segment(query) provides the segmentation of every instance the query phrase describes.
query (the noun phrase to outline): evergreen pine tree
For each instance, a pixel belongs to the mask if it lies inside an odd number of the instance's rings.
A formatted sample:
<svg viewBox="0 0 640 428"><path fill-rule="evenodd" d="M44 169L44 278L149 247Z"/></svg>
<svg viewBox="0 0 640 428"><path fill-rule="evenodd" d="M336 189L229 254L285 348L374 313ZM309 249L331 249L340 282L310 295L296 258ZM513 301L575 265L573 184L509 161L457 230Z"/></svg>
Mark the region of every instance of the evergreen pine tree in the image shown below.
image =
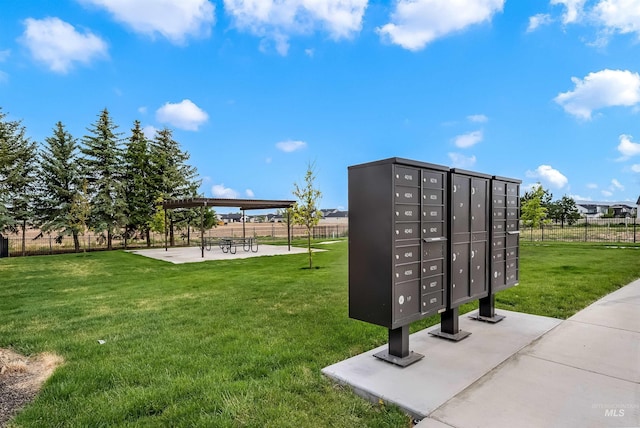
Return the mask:
<svg viewBox="0 0 640 428"><path fill-rule="evenodd" d="M78 159L78 146L77 141L65 128L61 121L55 125L52 136L45 139L45 143L40 154L40 176L38 206L37 210L39 221L43 232L58 232L58 240L65 236L72 236L76 253L80 248L78 235L83 232L83 227L77 220L76 205L81 197L81 186Z"/></svg>
<svg viewBox="0 0 640 428"><path fill-rule="evenodd" d="M150 230L155 209L154 204L155 200L151 181L152 175L149 143L140 126L140 122L136 120L132 129L132 133L126 144L124 155L124 162L125 168L123 184L125 203L125 213L127 220L125 236L130 237L137 231L143 232L149 247L150 245Z"/></svg>
<svg viewBox="0 0 640 428"><path fill-rule="evenodd" d="M196 168L185 163L189 160L189 154L181 150L178 142L173 139L172 130L165 128L157 132L151 145L150 156L153 173L151 182L154 190L155 200L182 199L196 197L200 181L196 179L197 173ZM169 212L169 221L170 245L175 245L174 231L176 224L187 222L196 216L191 210Z"/></svg>
<svg viewBox="0 0 640 428"><path fill-rule="evenodd" d="M37 164L36 160L37 152L36 144L26 137L26 131L20 121L13 121L5 120L6 116L0 108L0 203L3 207L0 211L0 230L15 233L22 231L22 251L24 255L26 248L25 238L27 226L31 225L33 216Z"/></svg>
<svg viewBox="0 0 640 428"><path fill-rule="evenodd" d="M122 152L120 134L116 133L117 127L113 122L106 107L100 114L95 124L88 128L89 134L84 137L81 152L83 156L81 160L82 174L87 182L91 208L89 219L89 227L97 232L106 232L107 249L112 249L112 241L114 234L125 224L125 208L122 185L123 169Z"/></svg>

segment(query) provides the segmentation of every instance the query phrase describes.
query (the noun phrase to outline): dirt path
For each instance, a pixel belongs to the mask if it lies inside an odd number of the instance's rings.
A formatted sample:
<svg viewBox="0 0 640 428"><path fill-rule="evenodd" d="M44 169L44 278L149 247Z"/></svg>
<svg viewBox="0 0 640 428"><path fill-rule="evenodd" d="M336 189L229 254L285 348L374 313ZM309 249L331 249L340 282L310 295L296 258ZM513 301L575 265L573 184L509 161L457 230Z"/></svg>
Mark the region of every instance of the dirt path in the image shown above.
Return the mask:
<svg viewBox="0 0 640 428"><path fill-rule="evenodd" d="M57 367L63 363L63 359L57 355L46 353L31 357L26 357L7 349L0 348L0 427L4 427L11 418L22 408L33 400L44 383Z"/></svg>

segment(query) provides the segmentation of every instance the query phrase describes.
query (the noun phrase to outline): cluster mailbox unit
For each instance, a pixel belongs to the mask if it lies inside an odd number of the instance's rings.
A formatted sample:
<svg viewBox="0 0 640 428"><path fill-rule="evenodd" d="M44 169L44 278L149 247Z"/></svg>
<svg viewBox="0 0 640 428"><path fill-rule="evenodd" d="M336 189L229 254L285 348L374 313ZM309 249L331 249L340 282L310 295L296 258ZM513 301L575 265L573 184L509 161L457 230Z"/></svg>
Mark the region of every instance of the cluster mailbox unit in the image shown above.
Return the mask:
<svg viewBox="0 0 640 428"><path fill-rule="evenodd" d="M406 366L422 359L422 355L409 351L409 323L437 313L441 313L441 330L432 334L453 340L460 340L469 334L458 329L458 307L467 302L480 299L479 320L498 322L502 317L495 314L493 293L518 283L518 266L519 181L400 158L393 158L349 167L349 317L389 328L389 348L375 356L401 366Z"/></svg>

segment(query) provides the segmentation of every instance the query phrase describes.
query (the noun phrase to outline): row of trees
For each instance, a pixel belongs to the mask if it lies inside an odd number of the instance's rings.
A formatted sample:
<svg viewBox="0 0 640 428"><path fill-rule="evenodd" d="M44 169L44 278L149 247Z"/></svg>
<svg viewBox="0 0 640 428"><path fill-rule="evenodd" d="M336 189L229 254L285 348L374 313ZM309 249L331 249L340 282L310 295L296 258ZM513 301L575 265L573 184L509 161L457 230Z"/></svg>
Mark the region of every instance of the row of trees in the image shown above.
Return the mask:
<svg viewBox="0 0 640 428"><path fill-rule="evenodd" d="M98 115L98 119L87 129L88 133L79 140L71 135L60 121L56 124L50 137L46 138L40 147L26 136L25 128L20 121L10 121L0 107L0 232L22 233L22 244L24 252L26 228L36 227L47 233L55 233L57 238L72 235L76 251L79 250L79 236L88 229L104 235L108 248L112 249L112 239L117 235L123 236L125 240L137 234L144 236L149 246L150 230L164 231L164 215L159 205L166 199L195 197L200 183L195 168L188 164L189 154L181 150L179 143L173 139L172 132L168 127L158 131L153 139L148 139L144 134L139 121L135 121L128 137L124 138L106 108ZM191 221L197 214L191 210L171 212L169 227L172 245L174 226ZM211 220L212 212L206 216Z"/></svg>
<svg viewBox="0 0 640 428"><path fill-rule="evenodd" d="M572 198L565 196L558 200L552 201L553 195L539 184L531 190L526 192L521 198L521 220L528 226L538 227L542 224L553 221L564 226L565 224L572 225L581 217L578 210L575 202Z"/></svg>

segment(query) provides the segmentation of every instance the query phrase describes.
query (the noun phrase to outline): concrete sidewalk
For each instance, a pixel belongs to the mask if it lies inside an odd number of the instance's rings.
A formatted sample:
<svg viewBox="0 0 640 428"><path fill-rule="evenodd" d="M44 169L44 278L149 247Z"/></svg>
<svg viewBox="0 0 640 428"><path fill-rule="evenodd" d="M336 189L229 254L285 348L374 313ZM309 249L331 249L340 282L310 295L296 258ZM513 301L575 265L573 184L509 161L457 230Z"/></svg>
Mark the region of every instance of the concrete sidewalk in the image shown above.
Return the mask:
<svg viewBox="0 0 640 428"><path fill-rule="evenodd" d="M496 312L508 317L495 325L469 320L466 315L460 318L460 329L472 332L468 339L455 343L429 336L426 330L410 336L410 349L425 355L424 359L404 369L376 359L371 354L385 349L387 345L322 369L325 374L339 382L350 385L356 393L376 401L380 399L395 404L422 421L417 426L421 428L474 427L640 427L640 279L592 304L566 321L500 310Z"/></svg>

